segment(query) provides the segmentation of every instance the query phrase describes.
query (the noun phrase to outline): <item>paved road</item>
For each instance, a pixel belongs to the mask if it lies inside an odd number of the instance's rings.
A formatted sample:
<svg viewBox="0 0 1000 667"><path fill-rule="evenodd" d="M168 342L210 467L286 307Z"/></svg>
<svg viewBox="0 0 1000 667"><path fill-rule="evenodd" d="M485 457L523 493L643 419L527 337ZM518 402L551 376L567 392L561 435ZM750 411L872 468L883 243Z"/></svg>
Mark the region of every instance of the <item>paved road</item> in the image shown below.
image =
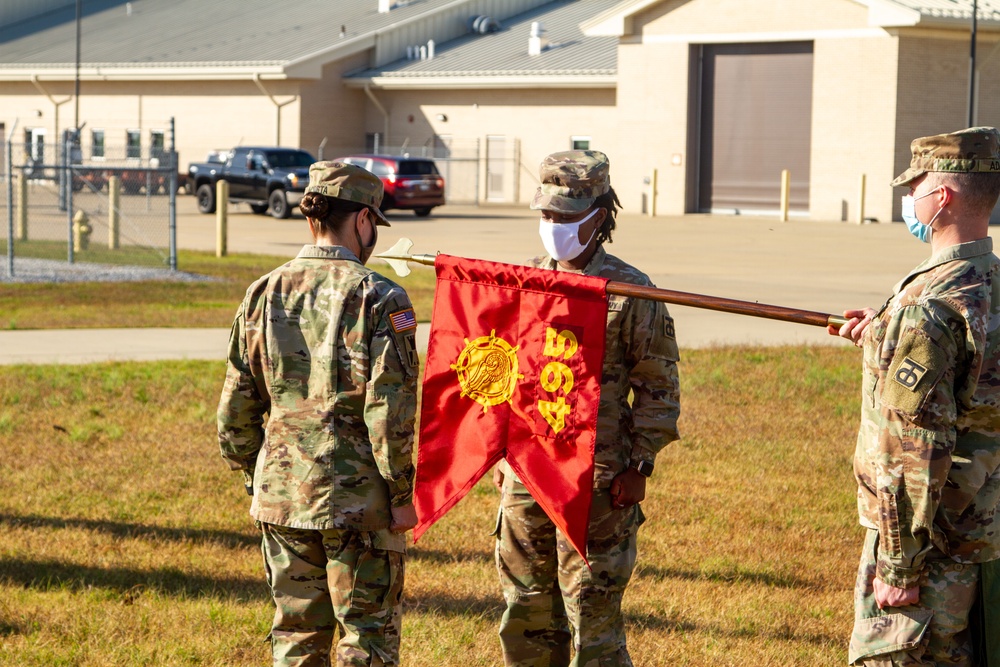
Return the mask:
<svg viewBox="0 0 1000 667"><path fill-rule="evenodd" d="M608 250L646 271L659 287L839 314L845 308L881 304L898 278L926 257L929 247L911 238L902 224L857 224L735 216L646 217L624 213L619 216L619 228ZM228 329L149 329L0 332L0 363L81 363L105 359L223 359ZM393 227L380 229L379 252L404 235L415 242L414 252L447 254L516 263L540 252L536 214L524 209L446 206L428 218L416 218L410 213L389 214ZM819 328L670 305L682 349L723 344L768 345L841 344ZM304 218L296 216L284 221L251 214L245 206L232 206L230 212L229 251L293 256L310 239ZM178 199L178 247L186 249L215 250L215 217L196 213L192 197ZM419 332L426 341L426 325Z"/></svg>

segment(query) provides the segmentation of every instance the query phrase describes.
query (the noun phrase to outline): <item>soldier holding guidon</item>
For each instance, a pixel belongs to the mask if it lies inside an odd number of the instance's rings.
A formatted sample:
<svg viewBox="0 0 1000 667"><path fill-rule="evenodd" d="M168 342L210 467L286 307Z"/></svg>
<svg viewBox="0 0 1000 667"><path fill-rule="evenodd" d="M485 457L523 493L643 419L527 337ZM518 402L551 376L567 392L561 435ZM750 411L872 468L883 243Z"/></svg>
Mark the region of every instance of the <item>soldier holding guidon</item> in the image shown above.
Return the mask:
<svg viewBox="0 0 1000 667"><path fill-rule="evenodd" d="M310 168L310 182L300 206L316 244L305 246L296 258L252 283L237 313L230 340L227 375L217 415L221 453L232 469L242 471L253 496L250 513L260 526L265 569L276 607L271 634L274 666L329 666L336 633L335 665L398 665L406 530L416 525L416 515L411 502L414 471L412 464L418 361L415 346L416 320L404 289L364 266L377 241L377 225L389 226L379 208L384 190L379 178L357 166L321 161Z"/></svg>
<svg viewBox="0 0 1000 667"><path fill-rule="evenodd" d="M980 127L913 140L911 166L891 184L910 188L902 203L903 218L912 234L931 246L931 256L896 285L893 296L879 309L847 310L848 323L831 330L864 348L861 422L854 460L860 522L867 530L855 590L855 624L848 657L852 665L983 665L980 641L999 641L997 629L976 633L985 603L982 594L1000 556L1000 378L1000 264L987 231L991 213L1000 195L1000 133L994 128Z"/></svg>
<svg viewBox="0 0 1000 667"><path fill-rule="evenodd" d="M655 455L678 436L676 425L679 411L678 351L672 321L663 303L613 295L609 297L605 350L594 458L593 498L586 553L590 568L536 502L506 462L499 463L493 479L502 492L496 559L507 608L501 620L500 637L506 666L631 666L621 609L622 598L636 562L636 534L644 519L639 503L645 496L646 479L653 473ZM534 267L581 273L639 285L652 285L647 275L605 251L603 244L611 240L618 200L610 184L608 156L596 151L569 151L546 156L540 168L541 185L530 207L541 211L540 236L548 254L529 262Z"/></svg>

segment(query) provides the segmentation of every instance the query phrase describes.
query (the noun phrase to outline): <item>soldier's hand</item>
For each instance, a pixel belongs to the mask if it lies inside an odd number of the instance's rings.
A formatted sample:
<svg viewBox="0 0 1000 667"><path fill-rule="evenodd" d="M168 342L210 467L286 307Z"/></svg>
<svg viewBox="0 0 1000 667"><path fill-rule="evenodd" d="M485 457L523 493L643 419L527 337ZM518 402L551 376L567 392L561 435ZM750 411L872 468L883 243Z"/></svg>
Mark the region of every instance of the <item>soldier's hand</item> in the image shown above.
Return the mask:
<svg viewBox="0 0 1000 667"><path fill-rule="evenodd" d="M498 465L494 467L493 474L493 482L495 486L498 490L502 490L504 479L504 474L500 467L499 463Z"/></svg>
<svg viewBox="0 0 1000 667"><path fill-rule="evenodd" d="M414 505L411 503L403 506L391 508L391 514L392 518L390 527L390 531L394 533L403 533L413 528L417 523L417 516L415 510Z"/></svg>
<svg viewBox="0 0 1000 667"><path fill-rule="evenodd" d="M629 468L614 478L610 487L612 506L616 509L626 508L641 502L645 497L646 478L633 468Z"/></svg>
<svg viewBox="0 0 1000 667"><path fill-rule="evenodd" d="M919 587L903 589L888 585L876 578L873 582L874 592L876 601L880 609L887 607L900 607L919 603L919 595L920 591Z"/></svg>
<svg viewBox="0 0 1000 667"><path fill-rule="evenodd" d="M856 346L861 347L864 334L876 313L875 309L870 308L858 309L844 310L843 316L849 320L843 325L839 329L833 326L827 326L828 334L842 337L850 341Z"/></svg>

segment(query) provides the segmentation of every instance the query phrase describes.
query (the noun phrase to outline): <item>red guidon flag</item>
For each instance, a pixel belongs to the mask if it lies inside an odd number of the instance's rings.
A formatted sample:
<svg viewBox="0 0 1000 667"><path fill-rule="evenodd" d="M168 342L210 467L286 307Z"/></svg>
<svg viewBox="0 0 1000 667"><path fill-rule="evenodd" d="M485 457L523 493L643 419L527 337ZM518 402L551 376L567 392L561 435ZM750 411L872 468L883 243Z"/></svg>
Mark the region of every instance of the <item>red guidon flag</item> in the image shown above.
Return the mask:
<svg viewBox="0 0 1000 667"><path fill-rule="evenodd" d="M437 284L424 380L414 502L419 521L414 531L415 540L457 503L501 457L505 458L537 502L585 559L593 480L593 458L605 339L607 304L604 279L563 272L438 255L436 259Z"/></svg>

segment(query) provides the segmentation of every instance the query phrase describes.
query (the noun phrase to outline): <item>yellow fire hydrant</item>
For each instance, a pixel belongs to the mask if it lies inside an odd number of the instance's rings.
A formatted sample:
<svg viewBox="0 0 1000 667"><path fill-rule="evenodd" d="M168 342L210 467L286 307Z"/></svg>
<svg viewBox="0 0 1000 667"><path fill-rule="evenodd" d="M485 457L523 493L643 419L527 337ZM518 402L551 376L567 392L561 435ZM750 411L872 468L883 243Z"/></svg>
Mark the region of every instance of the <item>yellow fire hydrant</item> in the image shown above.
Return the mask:
<svg viewBox="0 0 1000 667"><path fill-rule="evenodd" d="M77 252L88 249L90 236L93 230L92 226L89 223L89 216L82 210L78 210L73 219L73 227L74 251Z"/></svg>

